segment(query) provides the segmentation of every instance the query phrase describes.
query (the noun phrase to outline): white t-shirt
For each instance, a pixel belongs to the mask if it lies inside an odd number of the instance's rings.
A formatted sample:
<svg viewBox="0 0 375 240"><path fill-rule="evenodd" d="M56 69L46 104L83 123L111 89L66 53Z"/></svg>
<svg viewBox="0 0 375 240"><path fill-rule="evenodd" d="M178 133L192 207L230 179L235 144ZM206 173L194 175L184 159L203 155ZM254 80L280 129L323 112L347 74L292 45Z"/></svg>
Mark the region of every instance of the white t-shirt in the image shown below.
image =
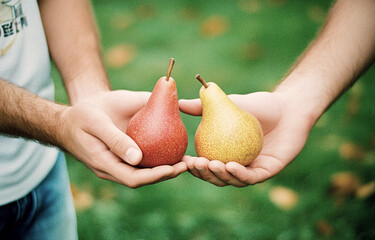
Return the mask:
<svg viewBox="0 0 375 240"><path fill-rule="evenodd" d="M39 12L37 0L0 0L0 78L22 87L46 99L54 100L54 86L50 76L50 62L47 44ZM59 149L44 146L34 141L26 140L22 138L11 138L0 134L0 205L5 204L18 199L26 195L40 183L47 175L55 163Z"/></svg>

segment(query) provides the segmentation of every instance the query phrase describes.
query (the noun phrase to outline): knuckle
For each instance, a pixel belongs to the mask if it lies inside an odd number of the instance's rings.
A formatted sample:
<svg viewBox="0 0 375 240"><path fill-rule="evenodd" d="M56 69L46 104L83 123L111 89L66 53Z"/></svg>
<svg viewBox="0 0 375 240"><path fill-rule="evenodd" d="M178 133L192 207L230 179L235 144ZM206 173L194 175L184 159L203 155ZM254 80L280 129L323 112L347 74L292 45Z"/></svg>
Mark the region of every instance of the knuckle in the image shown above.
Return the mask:
<svg viewBox="0 0 375 240"><path fill-rule="evenodd" d="M201 173L201 177L205 180L209 181L212 180L212 175L211 177L208 173L204 172L205 173Z"/></svg>
<svg viewBox="0 0 375 240"><path fill-rule="evenodd" d="M243 182L248 185L254 185L258 183L259 182L253 179L249 178L244 181Z"/></svg>
<svg viewBox="0 0 375 240"><path fill-rule="evenodd" d="M129 180L123 183L130 188L135 189L136 189L140 187L140 184L137 182L133 180Z"/></svg>
<svg viewBox="0 0 375 240"><path fill-rule="evenodd" d="M95 171L96 176L99 177L99 178L105 180L103 179L107 179L106 176L103 172L99 171Z"/></svg>
<svg viewBox="0 0 375 240"><path fill-rule="evenodd" d="M127 187L133 188L131 189L136 189L140 187L140 185L136 184L132 183L134 184L131 184Z"/></svg>
<svg viewBox="0 0 375 240"><path fill-rule="evenodd" d="M205 175L207 176L202 176L202 177L204 180L212 183L216 181L214 181L215 179L211 176L209 176Z"/></svg>
<svg viewBox="0 0 375 240"><path fill-rule="evenodd" d="M109 146L112 151L118 152L123 151L124 148L125 150L125 144L123 140L122 142L122 138L117 134L116 134L112 136L109 142L110 146Z"/></svg>
<svg viewBox="0 0 375 240"><path fill-rule="evenodd" d="M93 158L95 159L91 159L88 163L88 164L91 168L95 170L95 173L100 173L102 175L104 174L102 170L101 170L102 168L100 162L97 158Z"/></svg>
<svg viewBox="0 0 375 240"><path fill-rule="evenodd" d="M214 184L219 187L223 187L228 186L228 184L222 183L216 183L218 184Z"/></svg>
<svg viewBox="0 0 375 240"><path fill-rule="evenodd" d="M232 180L227 176L220 175L220 179L225 182L228 183Z"/></svg>

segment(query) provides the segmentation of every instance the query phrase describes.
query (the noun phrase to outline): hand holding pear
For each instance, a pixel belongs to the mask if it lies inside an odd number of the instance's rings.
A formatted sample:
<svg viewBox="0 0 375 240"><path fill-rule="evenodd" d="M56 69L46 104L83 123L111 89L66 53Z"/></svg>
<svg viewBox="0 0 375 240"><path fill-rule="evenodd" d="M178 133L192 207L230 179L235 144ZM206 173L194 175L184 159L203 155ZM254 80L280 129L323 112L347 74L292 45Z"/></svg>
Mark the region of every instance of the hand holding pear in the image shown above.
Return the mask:
<svg viewBox="0 0 375 240"><path fill-rule="evenodd" d="M234 104L220 88L219 86L212 82L206 83L198 74L196 77L203 85L199 92L202 105L202 120L195 134L195 146L198 157L204 157L210 160L219 160L225 163L232 161L237 162L245 166L251 163L259 154L263 145L263 134L261 126L258 120L249 113L241 109Z"/></svg>
<svg viewBox="0 0 375 240"><path fill-rule="evenodd" d="M177 92L175 80L170 76L174 63L174 59L170 59L167 76L161 78L157 81L150 98L145 107L138 112L130 121L126 133L129 136L136 142L142 151L143 155L142 160L138 166L145 167L153 167L161 165L173 165L181 160L186 150L188 142L188 138L186 129L182 121L179 110Z"/></svg>

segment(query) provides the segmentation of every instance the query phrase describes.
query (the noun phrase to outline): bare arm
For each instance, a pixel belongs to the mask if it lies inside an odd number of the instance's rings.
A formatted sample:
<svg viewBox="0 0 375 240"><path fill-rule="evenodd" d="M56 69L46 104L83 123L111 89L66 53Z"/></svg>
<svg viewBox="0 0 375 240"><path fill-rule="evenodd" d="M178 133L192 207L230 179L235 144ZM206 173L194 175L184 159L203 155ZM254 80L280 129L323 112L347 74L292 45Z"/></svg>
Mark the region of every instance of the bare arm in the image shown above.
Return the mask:
<svg viewBox="0 0 375 240"><path fill-rule="evenodd" d="M64 147L82 161L100 177L121 183L132 187L136 187L172 178L176 176L187 169L185 163L180 163L173 166L162 166L151 169L137 169L127 164L136 165L142 158L142 153L137 145L125 132L130 118L144 106L148 99L150 94L145 92L115 91L110 91L109 80L102 61L100 43L89 0L39 0L39 6L51 55L61 74L68 93L69 99L73 107L66 113L64 125L70 130L66 136Z"/></svg>
<svg viewBox="0 0 375 240"><path fill-rule="evenodd" d="M259 157L246 167L233 162L225 164L218 161L210 161L206 159L187 156L184 159L191 173L195 176L219 186L232 185L240 187L261 182L275 175L290 163L301 151L305 144L311 129L317 120L323 113L359 76L375 59L375 0L361 0L357 1L345 0L339 0L333 7L321 32L295 64L287 76L272 93L262 92L244 95L231 95L231 99L240 107L256 116L261 122L264 132L264 146ZM180 107L182 111L198 116L201 112L200 100L180 101Z"/></svg>
<svg viewBox="0 0 375 240"><path fill-rule="evenodd" d="M0 132L13 136L20 136L31 139L34 139L44 143L55 145L62 147L59 143L61 135L58 132L60 124L61 116L68 107L48 101L37 96L24 89L10 83L4 80L0 79Z"/></svg>
<svg viewBox="0 0 375 240"><path fill-rule="evenodd" d="M141 159L142 154L135 142L124 133L130 118L144 106L151 94L144 92L116 91L109 91L109 85L105 70L101 61L98 37L92 17L88 1L57 0L55 1L40 1L40 8L51 53L64 79L72 106L65 106L48 101L12 84L0 79L0 132L11 135L24 137L55 145L69 151L86 165L101 178L111 180L132 187L137 187L172 178L186 170L186 163L180 163L173 166L162 166L150 169L137 169L127 164L137 164ZM67 26L71 30L67 36Z"/></svg>
<svg viewBox="0 0 375 240"><path fill-rule="evenodd" d="M81 0L77 1L67 0L39 0L39 6L49 47L50 53L61 74L67 90L70 102L74 105L79 99L86 98L99 91L108 91L110 87L109 81L102 61L101 54L100 43L89 0Z"/></svg>
<svg viewBox="0 0 375 240"><path fill-rule="evenodd" d="M344 0L339 0L331 10L327 20L321 32L293 67L290 73L280 85L276 88L275 92L284 96L285 100L291 103L295 103L299 102L301 106L292 106L298 109L303 107L312 118L314 123L330 105L349 87L357 80L361 73L367 69L373 62L375 58L375 0L362 0L358 1Z"/></svg>

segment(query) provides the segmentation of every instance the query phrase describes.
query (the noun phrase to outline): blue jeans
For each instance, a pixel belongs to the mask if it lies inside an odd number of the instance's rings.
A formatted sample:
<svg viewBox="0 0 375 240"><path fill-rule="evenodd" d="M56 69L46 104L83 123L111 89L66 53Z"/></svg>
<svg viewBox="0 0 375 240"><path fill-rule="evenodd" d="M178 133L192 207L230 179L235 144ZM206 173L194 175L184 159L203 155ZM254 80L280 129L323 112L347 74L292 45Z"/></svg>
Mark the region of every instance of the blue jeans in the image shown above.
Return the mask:
<svg viewBox="0 0 375 240"><path fill-rule="evenodd" d="M67 172L66 162L64 154L60 152L55 165L47 176L34 190L24 197L18 200L2 206L0 206L0 239L5 240L27 239L50 240L77 240L77 230L76 217L70 189L69 180Z"/></svg>

